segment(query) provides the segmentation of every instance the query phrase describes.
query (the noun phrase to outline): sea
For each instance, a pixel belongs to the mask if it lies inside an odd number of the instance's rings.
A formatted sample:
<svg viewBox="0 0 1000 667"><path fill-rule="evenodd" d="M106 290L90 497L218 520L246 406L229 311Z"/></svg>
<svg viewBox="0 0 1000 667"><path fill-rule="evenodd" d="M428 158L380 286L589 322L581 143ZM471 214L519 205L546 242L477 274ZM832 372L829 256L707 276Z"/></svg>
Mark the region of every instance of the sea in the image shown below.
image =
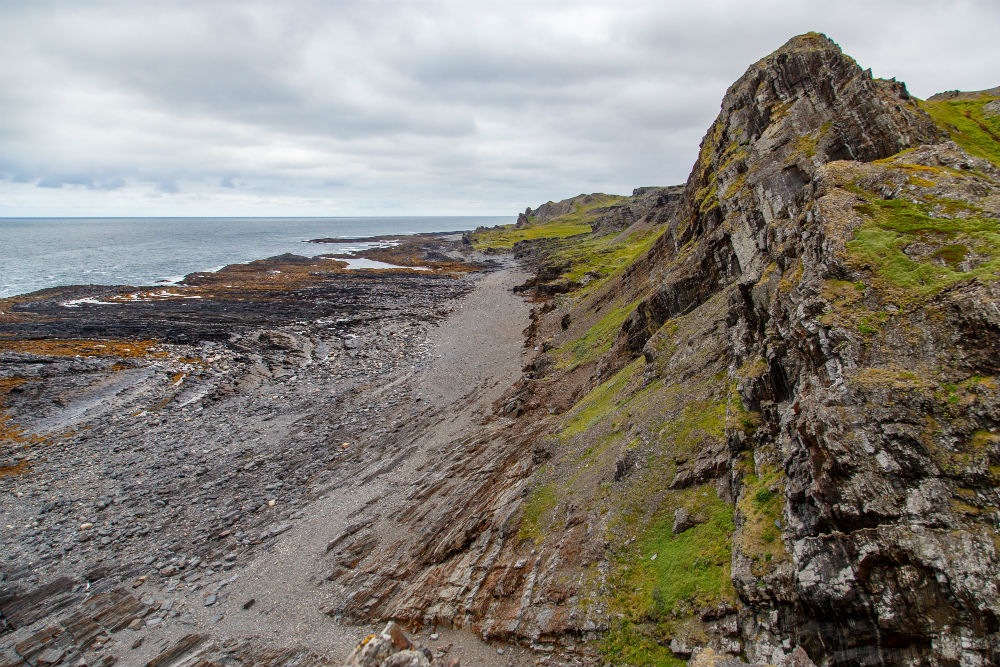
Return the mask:
<svg viewBox="0 0 1000 667"><path fill-rule="evenodd" d="M235 218L0 218L0 299L49 287L76 284L129 285L174 284L193 271L216 271L224 266L289 253L311 257L319 254L356 252L371 246L365 243L309 244L308 240L320 238L350 238L465 230L514 222L513 216L429 216L421 217Z"/></svg>

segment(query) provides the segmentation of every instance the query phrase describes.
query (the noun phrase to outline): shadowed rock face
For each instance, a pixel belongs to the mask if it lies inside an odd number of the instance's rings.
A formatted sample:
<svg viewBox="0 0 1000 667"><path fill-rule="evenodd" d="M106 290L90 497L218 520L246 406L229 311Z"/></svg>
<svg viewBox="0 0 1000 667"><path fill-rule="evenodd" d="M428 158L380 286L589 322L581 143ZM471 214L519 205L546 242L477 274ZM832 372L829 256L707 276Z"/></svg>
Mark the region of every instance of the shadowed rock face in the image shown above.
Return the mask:
<svg viewBox="0 0 1000 667"><path fill-rule="evenodd" d="M453 622L490 635L543 641L604 631L618 623L610 607L616 559L629 544L616 544L613 500L623 487L650 498L712 489L735 509L729 572L734 597L692 604L684 631L717 650L759 662L778 662L796 644L822 665L991 664L1000 660L997 534L1000 428L1000 299L991 234L1000 213L1000 169L952 144L899 82L875 80L822 34L799 36L753 66L728 91L679 201L660 202L642 213L664 226L651 249L596 297L545 304L532 319L540 354L509 399L519 419L491 427L463 442L412 492L413 507L398 518L408 535L332 576L346 585L347 597L335 614ZM539 408L558 405L560 382L582 384L573 401L636 363L644 380L580 428L593 447L621 432L621 456L606 471L600 489L573 487L583 468L571 438L553 439L568 422ZM641 295L588 379L580 370L562 370L548 350L569 342L585 306L628 303ZM638 477L644 454L668 438L683 409L721 404L725 423L673 460L669 478ZM656 429L639 421L642 405L621 399L656 389L678 406ZM551 532L525 533L529 511L546 516ZM690 655L690 643L676 634L670 644L676 655ZM677 626L660 625L655 640L663 646ZM773 500L774 520L754 508ZM742 402L742 426L729 418Z"/></svg>

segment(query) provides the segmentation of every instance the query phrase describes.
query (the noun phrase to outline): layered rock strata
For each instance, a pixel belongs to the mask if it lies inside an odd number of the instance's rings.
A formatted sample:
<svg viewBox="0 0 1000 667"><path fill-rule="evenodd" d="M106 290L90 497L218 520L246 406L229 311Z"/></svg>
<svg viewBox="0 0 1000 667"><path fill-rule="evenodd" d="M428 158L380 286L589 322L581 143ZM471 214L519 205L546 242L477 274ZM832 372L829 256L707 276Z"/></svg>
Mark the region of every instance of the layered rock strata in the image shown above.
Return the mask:
<svg viewBox="0 0 1000 667"><path fill-rule="evenodd" d="M511 415L452 445L410 494L413 508L392 520L400 527L388 542L359 527L330 550L335 559L364 543L330 573L344 589L344 601L330 612L357 618L386 617L470 626L487 636L515 637L536 644L596 639L595 648L639 664L661 650L683 658L699 644L755 661L778 662L798 645L820 665L931 664L985 665L1000 661L997 596L1000 437L998 244L1000 173L996 165L947 140L953 128L937 125L900 82L875 79L822 34L801 35L753 66L728 90L679 201L652 205L641 220L658 228L654 244L626 268L538 307L529 333L540 354L500 408ZM572 260L543 268L556 281L574 272ZM569 200L551 212L579 210L580 202ZM560 255L549 241L540 254Z"/></svg>

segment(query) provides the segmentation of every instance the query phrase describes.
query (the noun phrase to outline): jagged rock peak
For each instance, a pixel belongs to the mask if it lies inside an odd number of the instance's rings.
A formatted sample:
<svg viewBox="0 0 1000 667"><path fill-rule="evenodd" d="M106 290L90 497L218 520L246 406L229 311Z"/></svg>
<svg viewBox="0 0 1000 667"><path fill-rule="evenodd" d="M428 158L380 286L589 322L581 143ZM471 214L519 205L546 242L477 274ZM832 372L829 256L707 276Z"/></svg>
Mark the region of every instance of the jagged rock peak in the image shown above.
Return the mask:
<svg viewBox="0 0 1000 667"><path fill-rule="evenodd" d="M839 45L823 33L813 32L808 32L791 38L782 46L774 52L774 54L822 50L831 50L842 53Z"/></svg>
<svg viewBox="0 0 1000 667"><path fill-rule="evenodd" d="M730 87L723 101L719 120L728 120L729 130L742 131L744 142L759 139L768 127L775 124L787 124L802 133L814 132L831 123L824 133L834 133L824 143L827 159L854 159L866 161L887 157L909 146L939 141L944 137L927 116L918 109L901 81L873 79L870 70L864 70L833 41L820 33L807 33L793 38L771 54L751 66L744 75ZM807 150L813 158L820 153Z"/></svg>
<svg viewBox="0 0 1000 667"><path fill-rule="evenodd" d="M874 79L825 35L810 33L793 38L773 53L755 63L727 90L718 116L702 141L700 154L688 180L673 241L678 247L717 228L734 211L760 213L745 216L753 228L746 231L754 234L775 220L791 218L801 212L802 191L823 164L837 160L872 161L885 158L907 148L944 141L945 135L909 95L901 81Z"/></svg>

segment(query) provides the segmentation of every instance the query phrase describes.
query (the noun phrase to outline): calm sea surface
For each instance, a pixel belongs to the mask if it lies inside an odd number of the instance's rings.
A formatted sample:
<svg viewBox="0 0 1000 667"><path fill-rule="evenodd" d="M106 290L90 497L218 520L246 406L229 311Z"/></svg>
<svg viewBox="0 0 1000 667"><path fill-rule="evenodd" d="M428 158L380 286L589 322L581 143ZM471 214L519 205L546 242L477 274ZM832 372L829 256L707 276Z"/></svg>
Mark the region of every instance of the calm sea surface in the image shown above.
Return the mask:
<svg viewBox="0 0 1000 667"><path fill-rule="evenodd" d="M365 244L321 245L304 243L313 238L358 237L440 231L456 231L513 222L513 217L462 217L256 218L108 218L28 219L0 218L0 298L29 292L48 287L73 284L146 285L177 281L190 272L216 270L226 265L288 253L310 256L361 249Z"/></svg>

